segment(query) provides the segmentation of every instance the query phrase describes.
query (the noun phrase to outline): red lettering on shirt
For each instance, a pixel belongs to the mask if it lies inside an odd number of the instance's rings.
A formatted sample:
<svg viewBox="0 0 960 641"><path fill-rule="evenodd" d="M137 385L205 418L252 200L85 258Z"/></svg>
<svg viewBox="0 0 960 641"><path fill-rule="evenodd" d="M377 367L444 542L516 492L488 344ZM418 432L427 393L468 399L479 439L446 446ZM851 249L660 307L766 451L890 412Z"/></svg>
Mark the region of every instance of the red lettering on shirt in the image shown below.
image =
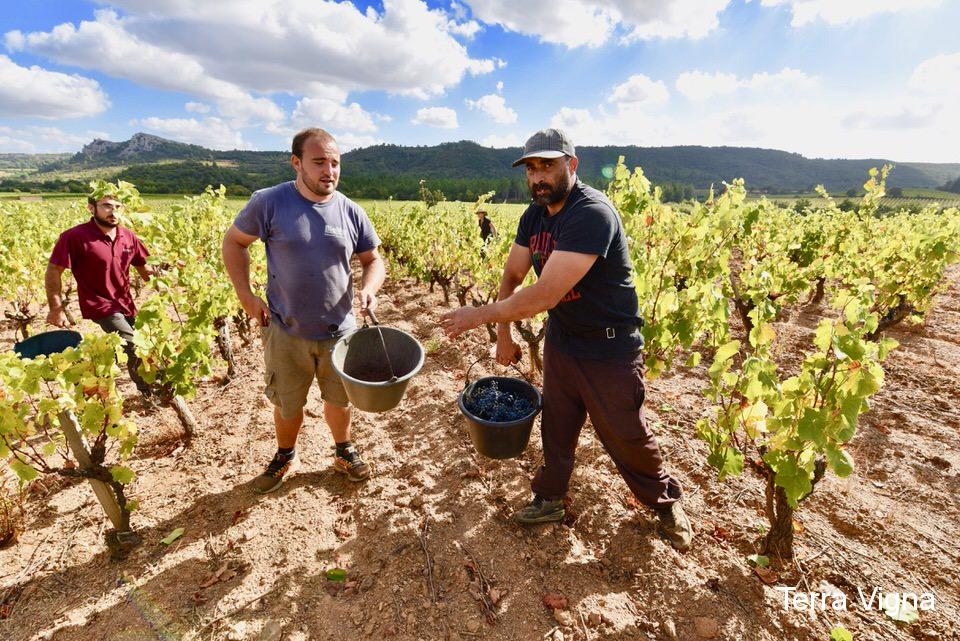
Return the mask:
<svg viewBox="0 0 960 641"><path fill-rule="evenodd" d="M557 246L557 242L549 232L544 231L537 234L531 235L528 240L528 244L531 255L532 262L537 268L537 274L540 275L549 257ZM579 299L583 296L573 288L560 300L561 303L574 301Z"/></svg>

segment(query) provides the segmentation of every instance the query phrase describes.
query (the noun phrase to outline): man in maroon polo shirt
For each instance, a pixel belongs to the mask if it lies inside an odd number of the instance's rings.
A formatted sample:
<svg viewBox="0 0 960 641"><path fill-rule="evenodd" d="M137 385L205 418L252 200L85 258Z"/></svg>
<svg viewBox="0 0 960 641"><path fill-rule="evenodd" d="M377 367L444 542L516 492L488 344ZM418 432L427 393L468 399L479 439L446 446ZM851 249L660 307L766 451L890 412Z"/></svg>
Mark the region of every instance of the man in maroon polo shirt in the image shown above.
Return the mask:
<svg viewBox="0 0 960 641"><path fill-rule="evenodd" d="M154 270L146 265L148 252L144 245L131 230L120 226L117 212L124 206L115 195L106 195L100 198L88 197L88 208L93 216L90 220L67 230L60 235L50 258L45 277L45 286L49 307L47 322L58 327L65 327L67 322L62 303L62 272L70 268L77 283L78 300L82 317L94 321L109 333L117 333L123 338L130 376L140 392L148 394L150 389L137 372L139 363L132 341L136 309L130 289L129 269L132 265L144 280L148 280Z"/></svg>

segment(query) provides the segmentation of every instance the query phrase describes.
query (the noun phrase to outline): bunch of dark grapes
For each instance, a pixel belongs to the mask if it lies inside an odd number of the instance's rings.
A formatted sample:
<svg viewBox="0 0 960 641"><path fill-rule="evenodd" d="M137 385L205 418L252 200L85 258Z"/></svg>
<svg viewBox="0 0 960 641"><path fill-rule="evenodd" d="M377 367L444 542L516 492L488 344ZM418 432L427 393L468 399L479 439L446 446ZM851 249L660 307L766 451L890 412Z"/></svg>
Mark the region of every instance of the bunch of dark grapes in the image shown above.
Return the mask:
<svg viewBox="0 0 960 641"><path fill-rule="evenodd" d="M479 388L475 385L465 399L465 405L468 411L475 416L484 420L495 422L509 422L522 419L534 412L535 406L528 398L499 390L496 381Z"/></svg>

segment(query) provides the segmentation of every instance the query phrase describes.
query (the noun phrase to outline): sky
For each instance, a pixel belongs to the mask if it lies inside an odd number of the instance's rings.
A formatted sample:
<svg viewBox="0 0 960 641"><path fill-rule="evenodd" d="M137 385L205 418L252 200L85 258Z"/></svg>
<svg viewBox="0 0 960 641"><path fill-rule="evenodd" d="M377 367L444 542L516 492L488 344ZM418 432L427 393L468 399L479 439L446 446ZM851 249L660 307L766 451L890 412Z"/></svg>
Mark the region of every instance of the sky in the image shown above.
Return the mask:
<svg viewBox="0 0 960 641"><path fill-rule="evenodd" d="M469 139L493 147L519 146L534 130L551 126L566 129L576 145L722 145L772 148L825 158L883 158L901 161L960 162L960 0L460 0L439 2L416 0L0 0L0 152L74 152L95 138L121 141L140 131L216 149L287 150L293 133L306 126L321 126L335 135L342 151L380 143L424 145Z"/></svg>

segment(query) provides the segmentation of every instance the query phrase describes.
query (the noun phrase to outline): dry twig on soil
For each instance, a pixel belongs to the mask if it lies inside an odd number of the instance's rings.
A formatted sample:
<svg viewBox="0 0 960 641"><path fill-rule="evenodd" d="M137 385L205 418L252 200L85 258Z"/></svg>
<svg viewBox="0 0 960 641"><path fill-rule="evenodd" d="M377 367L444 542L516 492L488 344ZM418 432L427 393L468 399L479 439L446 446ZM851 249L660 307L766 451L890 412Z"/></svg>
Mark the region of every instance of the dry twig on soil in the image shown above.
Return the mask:
<svg viewBox="0 0 960 641"><path fill-rule="evenodd" d="M245 602L239 606L209 621L200 628L199 627L198 633L203 631L226 618L234 615L260 600L272 594L277 588L275 585L274 587Z"/></svg>
<svg viewBox="0 0 960 641"><path fill-rule="evenodd" d="M431 603L435 605L437 601L437 592L434 579L434 561L430 551L427 539L429 532L429 517L425 517L423 523L420 533L420 543L426 559L426 567L425 572L427 575L429 583Z"/></svg>
<svg viewBox="0 0 960 641"><path fill-rule="evenodd" d="M584 616L582 612L578 610L579 619L583 628L584 638L588 641L590 640L590 636L589 632Z"/></svg>
<svg viewBox="0 0 960 641"><path fill-rule="evenodd" d="M469 559L469 563L465 564L472 580L476 579L479 584L479 597L487 618L488 622L493 623L500 619L495 609L495 605L491 599L489 593L492 586L485 576L479 564L473 554L460 541L454 543Z"/></svg>

